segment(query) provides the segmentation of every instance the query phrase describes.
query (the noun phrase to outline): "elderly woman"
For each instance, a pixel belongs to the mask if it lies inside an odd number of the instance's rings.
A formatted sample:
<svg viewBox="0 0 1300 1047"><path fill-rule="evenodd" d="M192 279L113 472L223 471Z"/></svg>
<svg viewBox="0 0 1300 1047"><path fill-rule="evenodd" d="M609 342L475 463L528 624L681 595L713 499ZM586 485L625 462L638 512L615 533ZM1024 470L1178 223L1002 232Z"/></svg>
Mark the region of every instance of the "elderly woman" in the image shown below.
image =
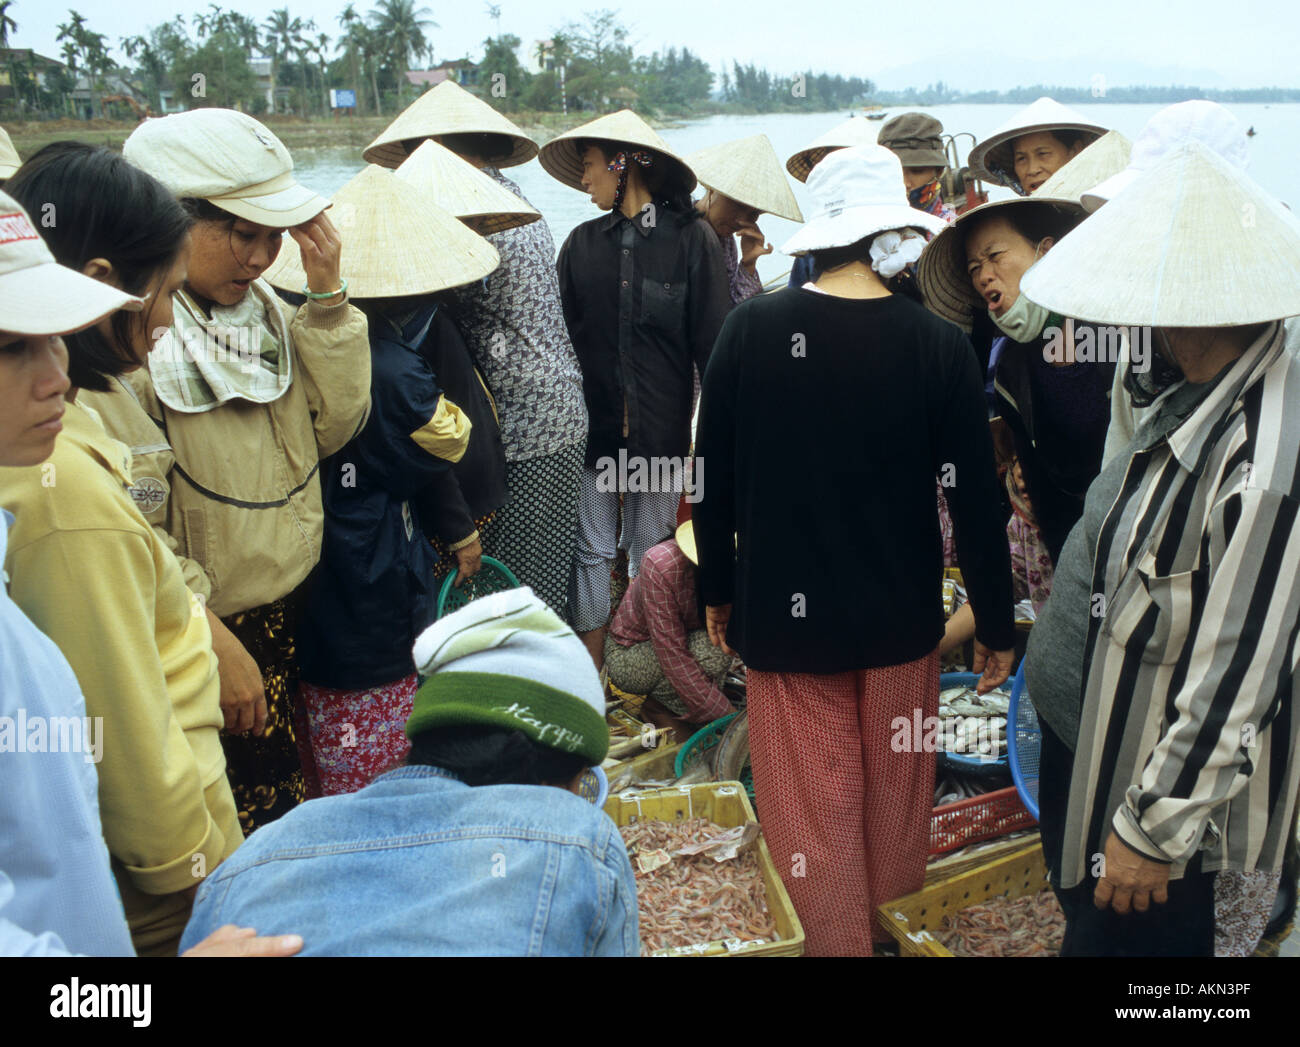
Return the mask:
<svg viewBox="0 0 1300 1047"><path fill-rule="evenodd" d="M580 484L588 426L581 371L564 318L555 266L556 247L545 218L521 224L492 223L492 228L470 223L489 238L502 262L488 277L445 294L445 314L438 322L453 319L494 396L499 413L508 499L492 520L489 553L502 560L562 618L567 614L569 584L577 526ZM527 163L537 155L539 147L503 115L453 82L445 80L412 103L366 151L366 160L386 166L414 170L416 152L431 138L476 168L524 211L532 211L518 185L502 170ZM435 198L447 171L427 180Z"/></svg>
<svg viewBox="0 0 1300 1047"><path fill-rule="evenodd" d="M593 121L552 140L540 152L541 165L560 182L586 192L605 215L577 225L561 249L557 265L564 315L581 367L591 427L582 479L577 548L570 592L570 614L597 666L603 665L605 632L611 609L610 575L618 548L628 551L629 576L635 577L646 551L674 529L689 447L695 369L702 373L731 302L721 245L689 200L697 177L652 129L628 109ZM656 479L646 485L638 481L653 467ZM663 462L675 463L664 480Z"/></svg>
<svg viewBox="0 0 1300 1047"><path fill-rule="evenodd" d="M1064 955L1213 955L1215 932L1215 881L1217 872L1276 872L1282 862L1300 783L1300 720L1292 710L1300 602L1294 558L1300 539L1294 508L1297 497L1295 402L1300 396L1300 367L1280 318L1300 313L1300 227L1278 202L1199 142L1189 142L1152 166L1029 274L1023 291L1046 307L1114 324L1148 325L1158 350L1183 376L1153 404L1126 452L1108 463L1089 491L1083 517L1063 551L1052 596L1032 636L1026 672L1034 693L1046 678L1068 679L1083 651L1077 748L1068 792L1059 879L1068 921ZM1235 265L1196 264L1197 246L1224 243Z"/></svg>
<svg viewBox="0 0 1300 1047"><path fill-rule="evenodd" d="M695 205L720 239L726 258L732 302L736 304L762 292L762 282L757 273L757 259L772 252L757 224L760 214L770 213L794 222L803 222L803 217L768 137L760 134L702 150L686 158L707 192ZM736 243L737 235L740 240L739 252Z"/></svg>
<svg viewBox="0 0 1300 1047"><path fill-rule="evenodd" d="M968 161L973 174L982 180L1009 187L1022 196L1033 194L1056 172L1087 146L1105 133L1107 129L1088 120L1080 114L1048 97L1042 97L1019 112L971 150Z"/></svg>
<svg viewBox="0 0 1300 1047"><path fill-rule="evenodd" d="M714 642L739 652L748 667L751 754L757 800L770 847L801 918L812 954L869 954L872 949L877 904L920 888L924 873L934 781L934 747L907 735L916 714L936 716L943 613L938 583L942 564L933 488L937 473L953 475L950 502L977 627L975 662L984 691L1005 680L1011 666L1013 638L1010 568L987 418L974 357L965 336L884 283L918 255L926 233L944 228L942 220L909 207L898 157L876 145L838 151L821 162L808 179L818 213L784 248L787 253L814 252L821 275L816 283L751 299L728 316L706 375L696 445L708 477L694 515L707 627ZM791 497L791 476L807 497Z"/></svg>
<svg viewBox="0 0 1300 1047"><path fill-rule="evenodd" d="M204 602L220 667L228 771L245 833L287 811L306 796L292 717L297 678L295 638L303 584L320 556L323 525L319 463L359 431L367 414L370 376L365 317L347 302L347 289L339 274L340 239L324 211L329 202L294 182L290 153L266 127L244 114L222 109L200 109L144 122L124 143L125 157L163 182L196 218L186 283L175 295L174 321L147 365L91 399L111 434L130 446L140 509L180 559L186 582ZM308 302L297 311L284 305L261 276L276 258L287 229L301 255Z"/></svg>

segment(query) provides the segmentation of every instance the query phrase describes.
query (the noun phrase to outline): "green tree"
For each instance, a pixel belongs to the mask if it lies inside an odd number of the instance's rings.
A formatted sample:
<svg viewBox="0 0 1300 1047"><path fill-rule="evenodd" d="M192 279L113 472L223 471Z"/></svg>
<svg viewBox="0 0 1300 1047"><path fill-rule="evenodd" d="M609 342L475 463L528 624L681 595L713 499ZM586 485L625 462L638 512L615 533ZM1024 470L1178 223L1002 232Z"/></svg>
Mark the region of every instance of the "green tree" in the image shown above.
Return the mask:
<svg viewBox="0 0 1300 1047"><path fill-rule="evenodd" d="M519 108L528 92L532 76L523 68L516 54L521 42L519 37L508 34L484 40L485 52L480 67L480 84L487 93L486 100L501 111L513 111Z"/></svg>
<svg viewBox="0 0 1300 1047"><path fill-rule="evenodd" d="M306 27L301 19L290 15L288 8L274 9L264 23L265 37L265 44L272 60L273 73L272 77L273 83L278 81L274 68L282 62L288 62L301 54L307 43L304 34Z"/></svg>
<svg viewBox="0 0 1300 1047"><path fill-rule="evenodd" d="M633 77L631 46L627 43L628 31L618 20L617 12L609 10L588 13L586 24L571 24L564 29L564 37L572 56L566 80L568 95L588 108L603 112L609 105L610 95L621 86L628 86Z"/></svg>
<svg viewBox="0 0 1300 1047"><path fill-rule="evenodd" d="M108 54L105 35L88 29L86 18L74 10L69 10L70 21L58 26L59 32L56 39L64 43L63 54L74 70L79 67L85 75L91 100L91 117L97 110L102 118L103 114L101 98L104 74L114 66Z"/></svg>
<svg viewBox="0 0 1300 1047"><path fill-rule="evenodd" d="M426 7L415 7L417 0L379 0L377 7L368 14L377 40L384 42L397 79L399 106L408 83L406 77L412 60L429 50L429 42L425 34L427 29L440 27L431 20L432 11Z"/></svg>
<svg viewBox="0 0 1300 1047"><path fill-rule="evenodd" d="M349 2L337 19L344 32L336 44L336 52L342 52L348 63L351 76L350 84L355 93L358 104L357 111L363 114L365 109L365 95L362 89L362 73L358 71L362 63L361 58L360 33L364 33L365 26L355 9L354 3Z"/></svg>

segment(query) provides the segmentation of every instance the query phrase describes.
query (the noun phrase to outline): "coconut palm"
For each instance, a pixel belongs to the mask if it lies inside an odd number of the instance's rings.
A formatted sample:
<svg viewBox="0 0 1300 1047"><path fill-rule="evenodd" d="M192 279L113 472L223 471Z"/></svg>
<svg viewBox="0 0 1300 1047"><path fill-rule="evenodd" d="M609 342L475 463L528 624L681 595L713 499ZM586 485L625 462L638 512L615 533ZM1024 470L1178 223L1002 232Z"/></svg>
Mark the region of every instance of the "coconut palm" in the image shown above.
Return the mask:
<svg viewBox="0 0 1300 1047"><path fill-rule="evenodd" d="M347 56L351 73L351 83L359 102L363 101L364 93L361 89L358 62L360 51L355 30L364 26L352 3L348 3L337 20L344 31L336 47L336 52L342 52ZM358 106L358 112L362 112L365 106Z"/></svg>
<svg viewBox="0 0 1300 1047"><path fill-rule="evenodd" d="M417 57L428 49L429 44L425 34L426 29L440 27L431 20L432 11L426 7L415 7L417 0L379 0L377 7L369 15L374 30L379 39L385 43L392 58L397 75L399 99L407 82L406 75L413 57Z"/></svg>
<svg viewBox="0 0 1300 1047"><path fill-rule="evenodd" d="M10 9L14 6L13 0L0 0L0 47L8 48L10 41L10 34L18 28L17 24L9 13Z"/></svg>
<svg viewBox="0 0 1300 1047"><path fill-rule="evenodd" d="M275 83L274 66L281 58L288 60L301 55L308 42L304 38L305 26L301 19L290 15L288 8L274 9L264 23L266 45L272 59L273 71L272 82Z"/></svg>

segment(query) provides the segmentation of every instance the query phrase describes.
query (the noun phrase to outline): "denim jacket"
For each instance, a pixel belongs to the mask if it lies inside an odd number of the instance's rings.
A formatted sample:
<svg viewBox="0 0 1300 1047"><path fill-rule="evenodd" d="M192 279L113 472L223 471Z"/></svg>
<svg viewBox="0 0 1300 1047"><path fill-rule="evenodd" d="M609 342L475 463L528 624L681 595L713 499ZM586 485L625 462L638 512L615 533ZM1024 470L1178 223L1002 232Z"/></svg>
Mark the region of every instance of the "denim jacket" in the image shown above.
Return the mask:
<svg viewBox="0 0 1300 1047"><path fill-rule="evenodd" d="M256 929L260 935L300 934L305 942L301 955L394 956L433 955L636 956L639 948L635 878L619 831L605 814L571 792L548 786L467 786L442 769L408 765L383 775L358 792L309 801L256 832L202 883L182 944L184 950L227 922Z"/></svg>

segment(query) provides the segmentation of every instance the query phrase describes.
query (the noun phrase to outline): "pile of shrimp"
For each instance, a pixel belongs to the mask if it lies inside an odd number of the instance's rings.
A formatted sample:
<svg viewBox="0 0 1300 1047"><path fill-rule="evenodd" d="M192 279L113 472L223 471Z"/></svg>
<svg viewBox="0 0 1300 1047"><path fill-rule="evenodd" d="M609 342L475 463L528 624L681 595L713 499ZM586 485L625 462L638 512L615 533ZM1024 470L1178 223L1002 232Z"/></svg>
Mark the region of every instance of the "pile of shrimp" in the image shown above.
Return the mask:
<svg viewBox="0 0 1300 1047"><path fill-rule="evenodd" d="M756 851L752 849L720 863L705 854L682 856L676 854L677 849L726 831L704 817L678 821L643 821L620 827L636 875L642 956L648 956L659 950L702 944L727 938L774 941L779 937L766 902L765 889ZM673 856L671 861L645 872L637 858L661 850Z"/></svg>
<svg viewBox="0 0 1300 1047"><path fill-rule="evenodd" d="M997 898L944 917L942 927L934 937L956 956L1026 957L1058 955L1064 935L1065 917L1052 890L1047 889L1015 899Z"/></svg>

